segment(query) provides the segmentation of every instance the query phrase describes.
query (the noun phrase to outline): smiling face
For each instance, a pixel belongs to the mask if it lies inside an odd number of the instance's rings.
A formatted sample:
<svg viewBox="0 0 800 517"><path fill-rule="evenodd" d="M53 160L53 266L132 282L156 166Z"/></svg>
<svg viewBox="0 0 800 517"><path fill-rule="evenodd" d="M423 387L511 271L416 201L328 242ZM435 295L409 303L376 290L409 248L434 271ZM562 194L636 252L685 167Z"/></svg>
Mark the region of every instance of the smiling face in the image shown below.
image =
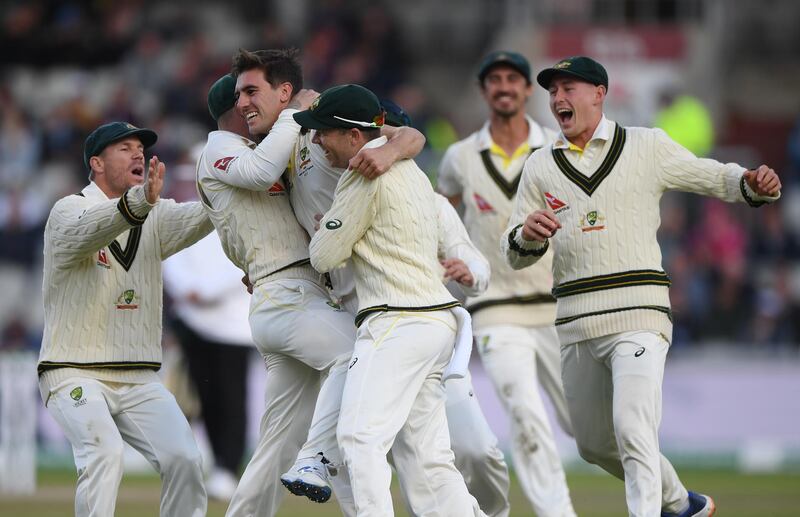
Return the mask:
<svg viewBox="0 0 800 517"><path fill-rule="evenodd" d="M482 94L492 113L504 117L511 117L525 111L525 105L532 92L532 85L528 83L523 75L513 67L505 65L499 65L492 68L484 78L481 84Z"/></svg>
<svg viewBox="0 0 800 517"><path fill-rule="evenodd" d="M335 128L331 129L317 129L311 141L321 146L325 153L325 155L332 167L347 168L350 160L356 153L360 147L356 147L356 136L352 132L358 133L358 130L352 129L342 129Z"/></svg>
<svg viewBox="0 0 800 517"><path fill-rule="evenodd" d="M274 87L266 80L264 73L261 69L254 68L241 73L237 78L235 93L237 99L235 109L244 117L251 135L256 136L262 136L267 134L274 124L280 113L288 104L292 95L292 85L287 82L281 83Z"/></svg>
<svg viewBox="0 0 800 517"><path fill-rule="evenodd" d="M111 198L119 197L127 190L132 187L144 183L145 176L144 146L139 138L134 135L109 144L99 155L91 157L90 162L92 169L95 183Z"/></svg>
<svg viewBox="0 0 800 517"><path fill-rule="evenodd" d="M567 75L556 75L551 81L548 89L550 96L550 108L557 121L564 135L570 142L583 149L593 134L602 117L603 102L606 94L605 86L598 86Z"/></svg>

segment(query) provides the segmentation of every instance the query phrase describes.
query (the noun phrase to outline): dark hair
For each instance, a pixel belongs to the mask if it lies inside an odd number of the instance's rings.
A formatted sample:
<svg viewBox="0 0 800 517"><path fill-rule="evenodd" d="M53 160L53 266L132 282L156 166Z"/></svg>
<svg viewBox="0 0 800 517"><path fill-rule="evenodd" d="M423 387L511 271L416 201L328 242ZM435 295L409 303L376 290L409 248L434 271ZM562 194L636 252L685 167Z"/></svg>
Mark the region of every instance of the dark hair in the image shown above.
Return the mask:
<svg viewBox="0 0 800 517"><path fill-rule="evenodd" d="M356 128L363 134L365 139L369 141L369 140L373 140L381 136L381 128Z"/></svg>
<svg viewBox="0 0 800 517"><path fill-rule="evenodd" d="M303 88L303 80L302 69L298 58L299 50L295 48L249 51L241 48L233 58L231 74L235 77L247 71L254 69L261 69L267 82L274 88L285 82L289 82L292 86L294 95Z"/></svg>

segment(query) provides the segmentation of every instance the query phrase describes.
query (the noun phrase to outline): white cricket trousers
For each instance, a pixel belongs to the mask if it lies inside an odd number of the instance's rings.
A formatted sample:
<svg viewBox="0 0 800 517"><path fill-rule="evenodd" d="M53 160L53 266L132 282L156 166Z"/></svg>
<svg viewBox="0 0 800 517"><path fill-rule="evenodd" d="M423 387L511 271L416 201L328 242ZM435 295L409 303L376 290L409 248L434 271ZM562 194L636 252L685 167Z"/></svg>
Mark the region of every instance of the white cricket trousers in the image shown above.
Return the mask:
<svg viewBox="0 0 800 517"><path fill-rule="evenodd" d="M514 468L524 492L539 517L570 517L575 516L565 475L539 388L540 384L552 401L560 425L569 435L572 431L561 382L560 347L554 326L528 327L516 325L494 325L476 329L474 333L483 364L506 411L510 414L512 439L511 450Z"/></svg>
<svg viewBox="0 0 800 517"><path fill-rule="evenodd" d="M456 331L456 320L450 310L429 312L392 312L376 314L363 322L358 331L353 356L345 384L337 433L344 461L349 471L357 515L361 517L388 517L394 515L390 490L391 472L386 456L391 448L399 479L415 515L464 517L484 514L467 490L463 478L454 465L445 413L445 393L441 381L442 372L452 356Z"/></svg>
<svg viewBox="0 0 800 517"><path fill-rule="evenodd" d="M661 417L663 372L669 344L661 334L648 331L619 333L563 346L562 351L563 383L579 452L586 461L597 465L625 482L627 507L630 516L649 517L661 515L662 510L676 513L686 506L688 495L671 464L659 451L658 432Z"/></svg>
<svg viewBox="0 0 800 517"><path fill-rule="evenodd" d="M73 376L53 388L46 406L71 443L78 474L75 507L75 516L109 517L114 515L118 490L123 473L123 442L127 442L142 454L160 475L162 481L160 515L167 517L202 517L206 515L207 499L203 478L201 456L188 423L171 393L159 382L140 384L117 383Z"/></svg>
<svg viewBox="0 0 800 517"><path fill-rule="evenodd" d="M492 431L481 409L472 385L471 377L468 373L464 378L450 379L445 382L446 398L446 412L452 449L455 456L455 465L464 478L469 491L477 500L481 509L490 517L507 517L510 510L508 495L510 483L508 468L505 461L503 452L499 449L496 437Z"/></svg>
<svg viewBox="0 0 800 517"><path fill-rule="evenodd" d="M251 302L250 323L254 342L264 357L267 369L266 406L261 423L259 442L230 503L226 516L275 516L285 490L280 483L280 475L291 467L299 450L309 436L308 449L322 453L334 463L342 463L335 432L348 363L353 349L353 317L332 305L325 289L314 282L298 279L279 279L256 285Z"/></svg>

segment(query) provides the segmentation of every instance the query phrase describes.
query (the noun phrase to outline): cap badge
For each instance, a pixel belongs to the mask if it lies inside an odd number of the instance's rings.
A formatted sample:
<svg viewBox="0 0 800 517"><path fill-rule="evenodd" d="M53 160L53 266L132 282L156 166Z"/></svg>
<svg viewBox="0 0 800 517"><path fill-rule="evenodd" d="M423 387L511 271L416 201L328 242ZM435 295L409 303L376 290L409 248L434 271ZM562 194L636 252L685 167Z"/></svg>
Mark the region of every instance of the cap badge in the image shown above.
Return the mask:
<svg viewBox="0 0 800 517"><path fill-rule="evenodd" d="M558 69L570 68L571 62L569 61L562 61L555 65L554 66L553 68Z"/></svg>

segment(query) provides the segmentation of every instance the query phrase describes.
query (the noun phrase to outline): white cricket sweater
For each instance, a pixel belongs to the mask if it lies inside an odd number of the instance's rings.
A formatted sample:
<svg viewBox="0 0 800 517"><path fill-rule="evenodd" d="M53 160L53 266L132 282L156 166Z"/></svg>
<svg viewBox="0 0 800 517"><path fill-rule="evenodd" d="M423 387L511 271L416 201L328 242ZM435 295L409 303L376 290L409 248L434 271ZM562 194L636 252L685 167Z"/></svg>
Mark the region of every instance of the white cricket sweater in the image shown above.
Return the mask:
<svg viewBox="0 0 800 517"><path fill-rule="evenodd" d="M198 241L213 228L200 203L179 203L163 198L154 205L147 204L143 186L134 186L118 199L109 199L96 184L91 183L79 194L67 196L56 202L47 221L44 234L44 276L43 287L45 324L38 368L43 401L47 401L50 389L68 377L77 376L120 382L142 383L157 380L155 373L161 366L162 298L161 260Z"/></svg>
<svg viewBox="0 0 800 517"><path fill-rule="evenodd" d="M320 272L326 272L342 265L352 256L359 306L356 322L357 326L371 313L387 311L433 311L459 306L441 282L441 266L438 261L438 238L437 209L433 190L427 177L412 160L403 160L394 164L387 173L374 180L369 180L348 169L339 180L332 207L325 215L310 245L311 264ZM366 143L365 147L376 147L387 142L384 136Z"/></svg>
<svg viewBox="0 0 800 517"><path fill-rule="evenodd" d="M449 147L440 165L437 189L446 196L461 195L464 206L463 220L471 239L490 263L492 276L488 288L482 295L469 297L466 304L472 315L474 328L479 329L490 325L513 324L528 326L552 325L555 318L555 301L550 292L552 287L551 254L547 253L536 265L522 271L514 271L507 263L497 244L497 238L505 230L512 212L515 196L527 155L516 157L505 168L501 158L489 151L493 143L488 120L481 129ZM531 118L527 117L529 128L528 145L533 151L555 140L556 132L539 125Z"/></svg>
<svg viewBox="0 0 800 517"><path fill-rule="evenodd" d="M661 264L661 254L656 235L660 222L659 201L664 191L677 190L712 196L729 202L742 201L756 206L777 198L758 198L743 180L744 169L738 165L697 158L658 129L618 126L604 117L582 155L576 151L568 151L568 141L561 134L554 144L535 152L526 163L511 220L500 241L510 266L520 269L536 262L552 240L553 248L554 295L557 299L556 329L563 345L625 331L648 330L661 333L671 341L672 324L668 290L670 281ZM549 208L555 212L562 226L545 244L523 240L520 229L529 212Z"/></svg>
<svg viewBox="0 0 800 517"><path fill-rule="evenodd" d="M308 264L308 236L296 219L289 202L287 187L281 176L286 169L300 127L291 116L297 110L287 109L282 111L277 121L265 139L257 145L248 139L228 131L212 131L197 165L198 190L203 204L215 226L224 250L233 263L248 275L253 285L286 276L319 282L319 277Z"/></svg>

